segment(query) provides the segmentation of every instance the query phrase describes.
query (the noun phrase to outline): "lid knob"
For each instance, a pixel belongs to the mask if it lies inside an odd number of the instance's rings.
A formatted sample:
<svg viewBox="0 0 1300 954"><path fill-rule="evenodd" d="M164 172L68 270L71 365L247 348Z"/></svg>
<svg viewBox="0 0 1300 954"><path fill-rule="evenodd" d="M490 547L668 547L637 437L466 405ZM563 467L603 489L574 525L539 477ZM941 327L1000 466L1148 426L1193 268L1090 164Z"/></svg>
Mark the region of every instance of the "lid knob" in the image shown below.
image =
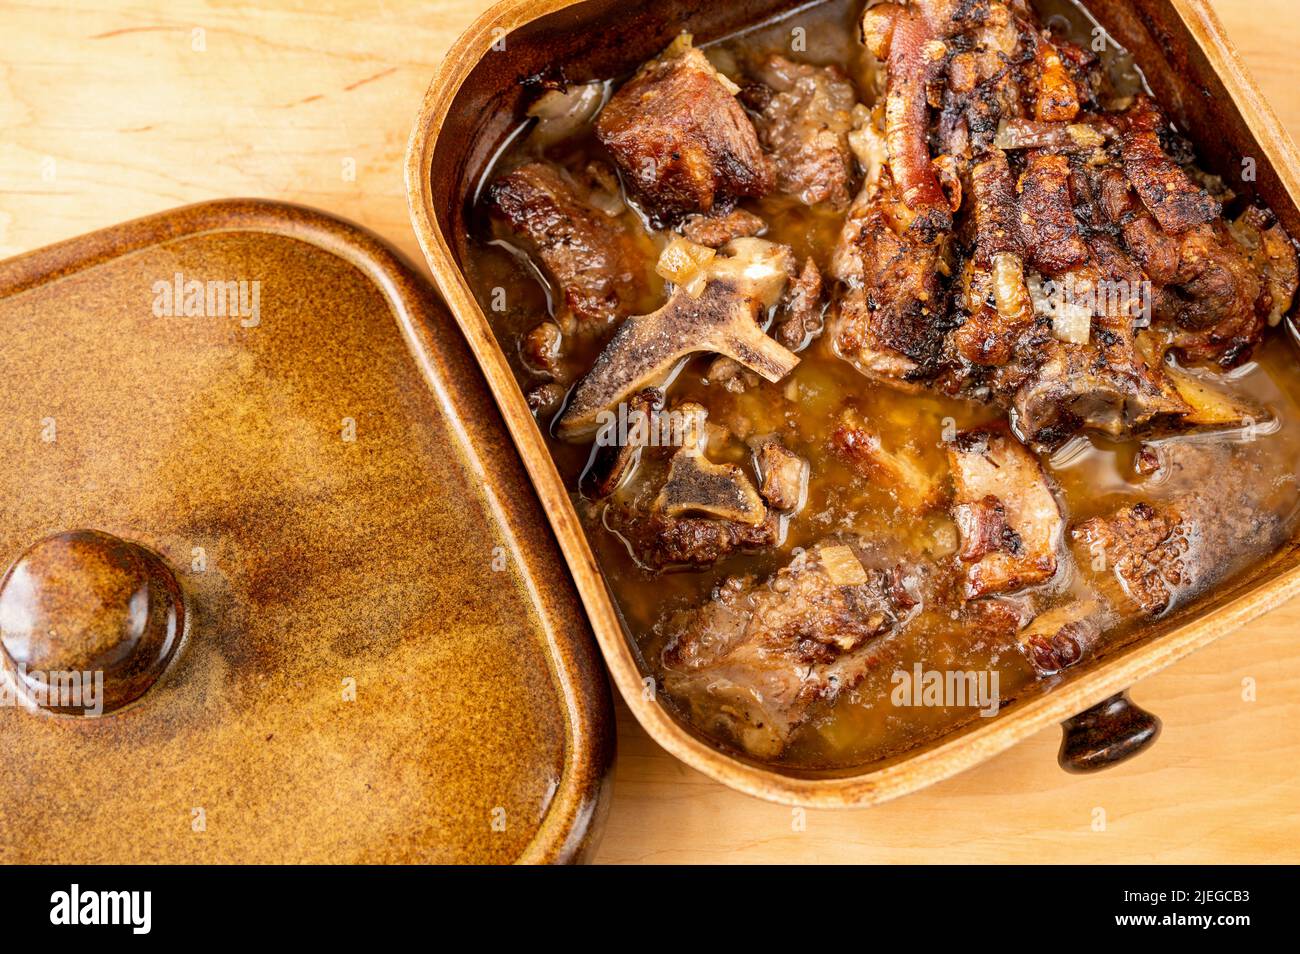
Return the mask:
<svg viewBox="0 0 1300 954"><path fill-rule="evenodd" d="M185 619L183 596L174 576L158 555L140 545L100 531L78 530L54 534L35 543L14 562L0 583L0 641L5 669L31 702L52 711L78 715L95 715L117 709L142 696L163 672L181 641Z"/></svg>

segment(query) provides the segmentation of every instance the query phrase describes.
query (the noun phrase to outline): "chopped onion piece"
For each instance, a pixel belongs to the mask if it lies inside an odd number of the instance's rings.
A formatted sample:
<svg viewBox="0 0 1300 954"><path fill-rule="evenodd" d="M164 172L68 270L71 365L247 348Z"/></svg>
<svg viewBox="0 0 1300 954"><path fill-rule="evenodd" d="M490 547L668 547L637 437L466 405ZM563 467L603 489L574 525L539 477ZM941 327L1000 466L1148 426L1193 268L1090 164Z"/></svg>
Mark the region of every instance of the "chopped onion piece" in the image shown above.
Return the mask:
<svg viewBox="0 0 1300 954"><path fill-rule="evenodd" d="M531 135L538 144L545 146L567 138L592 121L603 104L605 97L605 83L593 82L585 84L571 86L564 90L556 89L547 91L528 108L527 114L539 120Z"/></svg>
<svg viewBox="0 0 1300 954"><path fill-rule="evenodd" d="M1068 301L1057 303L1052 313L1053 334L1057 339L1070 343L1085 344L1089 341L1092 315L1088 308Z"/></svg>
<svg viewBox="0 0 1300 954"><path fill-rule="evenodd" d="M656 273L686 291L692 297L698 297L707 282L708 276L707 267L716 255L716 250L676 236L663 250L656 265Z"/></svg>
<svg viewBox="0 0 1300 954"><path fill-rule="evenodd" d="M820 551L821 563L832 583L837 586L849 586L866 584L868 578L866 572L852 549L846 545L824 546Z"/></svg>
<svg viewBox="0 0 1300 954"><path fill-rule="evenodd" d="M1086 148L1096 148L1105 144L1105 137L1094 128L1086 124L1072 124L1066 127L1066 132L1076 145Z"/></svg>
<svg viewBox="0 0 1300 954"><path fill-rule="evenodd" d="M1040 274L1031 270L1025 273L1025 285L1029 293L1035 315L1051 318L1053 335L1059 340L1070 343L1085 344L1090 340L1092 309L1075 301L1073 293L1067 293L1067 286L1057 281L1044 281Z"/></svg>
<svg viewBox="0 0 1300 954"><path fill-rule="evenodd" d="M996 253L992 260L992 282L994 298L998 313L1004 317L1018 319L1026 315L1031 306L1028 292L1024 281L1023 264L1019 256L1012 253Z"/></svg>

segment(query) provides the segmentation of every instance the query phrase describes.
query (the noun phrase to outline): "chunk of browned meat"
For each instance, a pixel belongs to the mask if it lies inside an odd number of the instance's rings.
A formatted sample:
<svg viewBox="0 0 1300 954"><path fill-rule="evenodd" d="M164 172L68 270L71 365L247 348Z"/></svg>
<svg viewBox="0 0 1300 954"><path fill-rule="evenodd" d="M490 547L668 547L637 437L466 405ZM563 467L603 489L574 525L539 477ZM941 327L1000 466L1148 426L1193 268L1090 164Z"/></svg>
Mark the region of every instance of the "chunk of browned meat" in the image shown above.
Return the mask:
<svg viewBox="0 0 1300 954"><path fill-rule="evenodd" d="M800 351L821 333L823 325L823 281L821 273L811 256L806 260L800 273L790 284L785 294L780 310L771 330L771 336L792 352Z"/></svg>
<svg viewBox="0 0 1300 954"><path fill-rule="evenodd" d="M642 566L657 570L675 567L705 568L734 553L762 550L777 545L780 539L779 518L771 513L758 525L729 520L694 516L672 517L660 512L630 509L619 505L610 505L606 524L624 539Z"/></svg>
<svg viewBox="0 0 1300 954"><path fill-rule="evenodd" d="M1295 247L1285 230L1270 211L1251 205L1230 227L1231 238L1243 249L1264 282L1264 290L1256 304L1257 313L1267 313L1267 322L1274 326L1291 310L1296 292L1300 270Z"/></svg>
<svg viewBox="0 0 1300 954"><path fill-rule="evenodd" d="M561 330L557 324L549 320L541 322L528 332L521 344L521 357L528 369L553 381L563 382L567 375L563 366L561 353L563 338Z"/></svg>
<svg viewBox="0 0 1300 954"><path fill-rule="evenodd" d="M1036 81L1023 73L1033 60L1032 51L1025 46L1034 36L1004 3L998 2L963 3L948 17L946 30L956 25L964 34L948 41L947 81L942 91L942 109L936 128L938 144L942 152L964 160L974 159L1002 138L999 131L1005 123L1012 122L1033 110L1033 104L1025 101Z"/></svg>
<svg viewBox="0 0 1300 954"><path fill-rule="evenodd" d="M804 501L809 470L807 462L792 451L774 434L751 440L760 479L760 494L773 509L787 512L796 511Z"/></svg>
<svg viewBox="0 0 1300 954"><path fill-rule="evenodd" d="M1177 593L1192 581L1185 563L1191 544L1192 530L1177 509L1169 507L1156 508L1146 503L1139 503L1120 511L1113 516L1092 518L1072 530L1073 537L1084 545L1095 560L1099 553L1113 570L1127 596L1147 615L1155 615L1167 609Z"/></svg>
<svg viewBox="0 0 1300 954"><path fill-rule="evenodd" d="M1119 340L1110 346L1082 345L1050 340L1041 345L1039 364L1014 393L1012 402L1017 429L1033 445L1048 449L1055 448L1080 430L1091 430L1116 437L1141 431L1160 422L1175 424L1191 410L1161 373L1146 364L1131 346Z"/></svg>
<svg viewBox="0 0 1300 954"><path fill-rule="evenodd" d="M906 511L920 514L943 504L943 487L939 476L925 469L909 452L884 449L878 435L867 426L855 408L849 406L842 411L831 434L829 443L833 450L871 483L882 488Z"/></svg>
<svg viewBox="0 0 1300 954"><path fill-rule="evenodd" d="M780 541L780 520L770 512L745 470L735 464L710 460L705 453L710 432L727 433L707 425L708 410L693 401L680 404L668 415L661 414L661 392L652 388L637 394L635 410L648 418L655 438L627 442L639 445L639 459L651 454L650 464L640 461L637 477L629 483L620 459L601 461L602 471L624 471L611 489L624 485L610 500L602 515L603 526L619 534L642 565L655 570L676 566L706 567L731 553L768 547Z"/></svg>
<svg viewBox="0 0 1300 954"><path fill-rule="evenodd" d="M1174 346L1192 361L1217 363L1225 367L1234 366L1246 358L1260 339L1268 316L1271 299L1261 300L1266 292L1263 276L1251 263L1245 251L1230 238L1225 227L1217 224L1197 226L1187 231L1179 248L1179 266L1176 282L1179 292L1175 321L1179 329L1174 338Z"/></svg>
<svg viewBox="0 0 1300 954"><path fill-rule="evenodd" d="M596 123L596 134L618 162L625 179L656 223L665 224L691 212L708 212L739 197L764 195L772 190L774 178L770 162L762 152L755 129L735 97L738 88L714 68L702 52L692 45L690 36L684 33L657 58L648 62L607 102Z"/></svg>
<svg viewBox="0 0 1300 954"><path fill-rule="evenodd" d="M770 91L763 98L757 125L763 143L774 158L777 189L811 206L824 202L837 209L845 209L853 195L853 157L848 144L848 133L854 128L857 97L851 82L839 67L796 63L774 53L754 73Z"/></svg>
<svg viewBox="0 0 1300 954"><path fill-rule="evenodd" d="M975 257L981 265L988 266L996 255L1006 253L1023 256L1025 248L1018 212L1018 194L1005 151L993 147L972 165L971 186L972 216L975 233Z"/></svg>
<svg viewBox="0 0 1300 954"><path fill-rule="evenodd" d="M901 573L859 545L823 543L801 554L767 581L759 582L750 577L728 579L705 606L672 616L665 624L668 641L661 658L666 692L690 712L695 724L734 740L745 751L760 758L780 755L795 730L860 682L870 668L872 643L902 625L916 609L916 597L907 591Z"/></svg>
<svg viewBox="0 0 1300 954"><path fill-rule="evenodd" d="M1049 275L1058 275L1088 261L1088 249L1081 235L1074 211L1074 203L1070 185L1071 171L1066 157L1035 150L1029 154L1025 170L1017 185L1019 199L1022 240L1030 262L1037 268Z"/></svg>
<svg viewBox="0 0 1300 954"><path fill-rule="evenodd" d="M1125 176L1134 186L1143 203L1164 231L1176 234L1194 226L1215 220L1221 214L1218 203L1192 181L1183 170L1161 147L1159 133L1165 123L1158 108L1149 97L1140 94L1125 115L1126 127L1120 142Z"/></svg>
<svg viewBox="0 0 1300 954"><path fill-rule="evenodd" d="M945 304L940 272L944 252L942 244L923 242L913 231L896 232L888 209L889 173L884 171L878 194L869 196L867 189L855 200L846 219L832 260L832 273L844 286L832 307L830 325L838 353L864 373L887 382L907 381L932 371L942 357L947 326L944 320Z"/></svg>
<svg viewBox="0 0 1300 954"><path fill-rule="evenodd" d="M1093 183L1093 191L1097 197L1099 224L1111 224L1120 230L1127 248L1151 281L1164 285L1174 280L1178 271L1179 239L1163 231L1155 219L1140 202L1127 179L1119 169L1111 166L1098 170Z"/></svg>
<svg viewBox="0 0 1300 954"><path fill-rule="evenodd" d="M1266 241L1259 227L1259 210L1249 210L1231 227L1217 221L1188 225L1176 233L1165 230L1150 211L1137 199L1127 180L1116 170L1107 170L1100 175L1101 204L1108 220L1121 228L1125 244L1158 290L1156 318L1176 326L1174 346L1193 362L1216 362L1228 368L1248 356L1274 312L1274 301L1280 299L1288 308L1295 286L1291 279L1296 255L1289 240L1275 241L1281 230L1266 229L1275 239L1267 244L1276 257L1262 251ZM1267 283L1275 261L1282 280L1274 286Z"/></svg>
<svg viewBox="0 0 1300 954"><path fill-rule="evenodd" d="M736 209L721 215L693 215L686 219L682 226L682 234L692 242L711 248L719 248L735 238L759 236L767 229L766 223L757 215L742 209Z"/></svg>
<svg viewBox="0 0 1300 954"><path fill-rule="evenodd" d="M1249 444L1173 441L1160 445L1163 502L1140 502L1083 522L1072 529L1075 561L1082 573L1091 574L1099 591L1107 593L1114 608L1128 618L1159 615L1178 607L1265 554L1273 552L1289 538L1286 514L1292 505Z"/></svg>
<svg viewBox="0 0 1300 954"><path fill-rule="evenodd" d="M486 197L495 221L509 229L509 237L537 259L560 293L565 312L580 324L602 326L633 313L645 292L646 270L631 234L620 222L589 205L580 186L566 173L547 163L531 162L492 182Z"/></svg>
<svg viewBox="0 0 1300 954"><path fill-rule="evenodd" d="M1019 635L1019 644L1039 676L1050 676L1079 663L1096 648L1106 627L1112 620L1112 615L1096 600L1085 599L1065 603L1039 614Z"/></svg>
<svg viewBox="0 0 1300 954"><path fill-rule="evenodd" d="M1062 524L1061 512L1039 462L1000 424L963 432L949 445L949 461L954 480L954 504L952 512L962 537L961 561L966 564L966 597L971 598L1004 592L1048 581L1056 573Z"/></svg>

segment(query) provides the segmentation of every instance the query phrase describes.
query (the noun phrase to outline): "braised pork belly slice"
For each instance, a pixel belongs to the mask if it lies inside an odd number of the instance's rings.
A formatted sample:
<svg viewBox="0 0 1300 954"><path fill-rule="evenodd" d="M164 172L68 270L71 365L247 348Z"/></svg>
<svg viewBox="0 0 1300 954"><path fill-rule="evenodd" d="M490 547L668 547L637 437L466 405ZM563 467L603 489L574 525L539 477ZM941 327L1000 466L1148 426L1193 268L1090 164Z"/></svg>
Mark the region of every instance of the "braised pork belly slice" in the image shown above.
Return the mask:
<svg viewBox="0 0 1300 954"><path fill-rule="evenodd" d="M620 221L589 204L588 191L569 174L546 162L530 162L493 181L486 193L496 229L536 260L558 291L563 305L557 317L569 325L569 331L586 326L603 327L618 319L634 313L646 291L645 258L632 233Z"/></svg>
<svg viewBox="0 0 1300 954"><path fill-rule="evenodd" d="M669 637L661 659L665 690L690 714L694 724L732 740L754 757L775 758L786 747L793 732L860 682L872 664L872 645L904 625L918 609L918 589L905 566L889 561L868 545L824 542L802 553L764 582L751 576L727 579L703 606L671 616L663 625Z"/></svg>
<svg viewBox="0 0 1300 954"><path fill-rule="evenodd" d="M966 567L966 597L971 598L1006 592L1046 582L1056 574L1063 522L1061 512L1039 461L1016 440L1003 424L961 432L947 449L955 487L952 512L963 542L958 558Z"/></svg>
<svg viewBox="0 0 1300 954"><path fill-rule="evenodd" d="M854 162L847 135L866 118L866 109L859 104L852 82L838 66L815 66L793 62L778 54L772 54L751 72L760 85L746 87L741 95L758 113L757 126L762 142L774 159L777 190L810 205L825 203L835 209L845 209L854 194Z"/></svg>
<svg viewBox="0 0 1300 954"><path fill-rule="evenodd" d="M687 214L704 212L727 206L737 198L763 196L773 189L774 177L770 159L764 154L751 121L736 98L738 88L693 46L690 34L682 34L658 57L648 62L612 96L597 118L596 134L617 161L625 180L657 225L668 224Z"/></svg>

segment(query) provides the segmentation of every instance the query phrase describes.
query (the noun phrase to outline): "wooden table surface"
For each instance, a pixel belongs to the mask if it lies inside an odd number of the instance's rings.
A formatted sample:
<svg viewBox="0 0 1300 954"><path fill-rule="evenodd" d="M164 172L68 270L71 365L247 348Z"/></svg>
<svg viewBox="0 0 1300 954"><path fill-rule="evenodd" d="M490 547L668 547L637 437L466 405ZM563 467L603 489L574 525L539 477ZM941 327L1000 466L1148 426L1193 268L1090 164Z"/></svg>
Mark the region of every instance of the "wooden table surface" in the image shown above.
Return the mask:
<svg viewBox="0 0 1300 954"><path fill-rule="evenodd" d="M442 52L489 0L363 3L358 0L199 0L51 3L0 1L0 258L183 203L222 197L261 196L309 204L366 225L422 264L408 220L400 166L416 108ZM1249 862L1300 861L1300 602L1294 602L1135 687L1134 698L1164 718L1164 735L1149 753L1096 777L1068 777L1055 764L1060 732L1050 729L967 773L912 796L865 811L800 813L734 793L676 762L647 737L621 704L614 800L597 860L608 862ZM1300 89L1294 60L1300 29L1291 0L1216 0L1219 14L1268 100L1293 134L1300 134ZM1244 680L1254 680L1255 700L1243 700Z"/></svg>

